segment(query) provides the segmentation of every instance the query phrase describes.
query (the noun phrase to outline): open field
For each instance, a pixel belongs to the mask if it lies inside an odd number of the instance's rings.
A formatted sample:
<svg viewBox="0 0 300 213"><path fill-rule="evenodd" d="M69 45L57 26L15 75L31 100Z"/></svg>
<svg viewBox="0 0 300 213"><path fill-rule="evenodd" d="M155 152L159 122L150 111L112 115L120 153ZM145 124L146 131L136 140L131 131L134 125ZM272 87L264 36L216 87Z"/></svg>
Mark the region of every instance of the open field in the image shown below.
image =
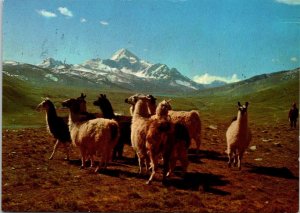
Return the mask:
<svg viewBox="0 0 300 213"><path fill-rule="evenodd" d="M82 91L87 94L88 112L100 112L92 103L100 93L106 93L116 112L129 115L128 105L123 102L125 98L136 92L130 91L98 90L86 88L61 87L35 88L20 81L4 77L3 90L2 178L2 211L9 211L118 211L155 211L172 212L176 211L195 212L297 212L299 208L299 133L298 129L290 129L287 114L292 102L299 103L299 71L295 78L285 81L280 81L283 77L267 79L197 92L188 96L179 95L173 96L156 95L159 100L172 98L172 107L176 110L188 110L195 109L199 111L202 123L202 143L200 147L200 155L196 157L194 148L190 149L188 173L184 179L177 172L164 186L161 182L161 168L158 176L150 186L145 184L150 174L137 176L138 167L131 147L125 146L125 159L111 163L107 171L101 171L96 174L90 169L81 170L78 150L73 147L70 161L64 161L63 149L59 150L53 160L48 160L55 142L45 128L45 112L36 112L35 107L41 101L41 97L50 97L54 102L58 110L58 114L67 116L67 111L60 109L60 102L69 97L78 97ZM225 132L237 110L237 101L249 101L249 122L253 135L250 147L255 145L255 150L248 149L244 157L241 172L227 167Z"/></svg>
<svg viewBox="0 0 300 213"><path fill-rule="evenodd" d="M177 175L173 176L165 187L161 182L161 173L150 186L145 184L148 175L140 177L137 174L138 168L133 159L133 152L130 146L125 146L125 159L110 164L108 170L95 174L92 169L79 170L80 163L78 151L73 147L70 161L64 161L63 149L59 150L53 160L48 160L52 150L53 140L49 135L45 128L13 129L3 129L2 200L2 211L9 211L144 211L231 212L298 212L298 195L299 189L298 180L299 174L298 153L299 147L297 130L290 130L286 123L252 126L253 138L251 145L257 146L255 151L247 150L241 171L227 168L227 159L224 151L226 147L224 136L228 124L217 120L212 121L204 117L203 121L204 127L200 156L196 157L192 148L189 156L190 160L187 176L183 179Z"/></svg>

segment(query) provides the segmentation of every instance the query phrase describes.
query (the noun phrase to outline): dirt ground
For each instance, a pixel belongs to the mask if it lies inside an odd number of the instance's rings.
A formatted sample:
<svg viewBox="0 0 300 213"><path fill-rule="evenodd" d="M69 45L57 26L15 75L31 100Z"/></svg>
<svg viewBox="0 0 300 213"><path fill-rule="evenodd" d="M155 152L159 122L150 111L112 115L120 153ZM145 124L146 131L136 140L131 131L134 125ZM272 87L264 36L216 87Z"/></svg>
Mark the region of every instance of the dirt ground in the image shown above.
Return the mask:
<svg viewBox="0 0 300 213"><path fill-rule="evenodd" d="M17 129L3 129L2 142L2 211L60 211L102 211L106 212L125 211L154 212L152 211L171 212L177 211L184 212L297 212L299 208L299 152L298 129L291 130L287 124L276 124L272 126L258 126L252 125L253 139L243 159L241 171L227 168L227 157L224 152L226 148L225 133L228 124L222 123L216 123L212 125L208 123L202 129L202 142L200 154L196 157L194 149L190 149L188 173L184 179L177 172L164 186L161 182L161 167L159 174L151 185L145 184L149 175L137 176L138 167L133 158L134 154L130 146L125 146L125 159L111 163L107 170L95 174L92 169L81 170L78 149L73 147L70 161L63 160L65 156L62 148L58 150L53 160L48 160L51 153L54 141L45 128Z"/></svg>

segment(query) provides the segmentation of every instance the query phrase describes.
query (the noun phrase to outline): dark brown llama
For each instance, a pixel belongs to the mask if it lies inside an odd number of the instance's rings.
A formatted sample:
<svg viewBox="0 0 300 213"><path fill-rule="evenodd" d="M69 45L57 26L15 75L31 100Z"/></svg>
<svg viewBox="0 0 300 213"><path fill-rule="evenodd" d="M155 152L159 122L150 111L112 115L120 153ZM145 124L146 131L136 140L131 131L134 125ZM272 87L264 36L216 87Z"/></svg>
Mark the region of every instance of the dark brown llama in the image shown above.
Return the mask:
<svg viewBox="0 0 300 213"><path fill-rule="evenodd" d="M127 116L115 115L114 111L110 102L107 98L105 94L100 94L100 95L97 100L93 102L94 105L99 107L102 112L104 118L117 120L116 121L118 122L120 130L120 137L117 144L114 149L113 152L113 160L122 158L123 152L124 144L131 145L130 135L131 129L131 121L132 117L131 116Z"/></svg>
<svg viewBox="0 0 300 213"><path fill-rule="evenodd" d="M63 144L65 148L67 157L67 160L69 160L69 146L71 143L71 139L70 134L67 123L66 123L62 117L57 116L56 110L54 104L48 99L46 99L40 103L37 107L36 109L39 110L44 109L46 112L46 120L48 131L52 134L55 139L56 143L55 143L53 151L49 159L49 160L53 159L54 154L60 144Z"/></svg>

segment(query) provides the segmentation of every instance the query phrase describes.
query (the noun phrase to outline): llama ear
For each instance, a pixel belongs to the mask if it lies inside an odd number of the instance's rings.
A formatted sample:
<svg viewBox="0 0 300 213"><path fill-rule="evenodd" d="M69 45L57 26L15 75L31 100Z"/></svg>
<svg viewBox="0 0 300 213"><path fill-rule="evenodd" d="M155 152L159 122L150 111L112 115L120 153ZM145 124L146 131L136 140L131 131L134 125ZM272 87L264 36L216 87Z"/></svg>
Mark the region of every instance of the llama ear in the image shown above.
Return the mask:
<svg viewBox="0 0 300 213"><path fill-rule="evenodd" d="M239 108L241 105L241 103L239 101L238 104Z"/></svg>
<svg viewBox="0 0 300 213"><path fill-rule="evenodd" d="M248 107L249 103L247 102L245 102L245 106Z"/></svg>
<svg viewBox="0 0 300 213"><path fill-rule="evenodd" d="M171 99L170 99L165 102L169 103L173 100Z"/></svg>

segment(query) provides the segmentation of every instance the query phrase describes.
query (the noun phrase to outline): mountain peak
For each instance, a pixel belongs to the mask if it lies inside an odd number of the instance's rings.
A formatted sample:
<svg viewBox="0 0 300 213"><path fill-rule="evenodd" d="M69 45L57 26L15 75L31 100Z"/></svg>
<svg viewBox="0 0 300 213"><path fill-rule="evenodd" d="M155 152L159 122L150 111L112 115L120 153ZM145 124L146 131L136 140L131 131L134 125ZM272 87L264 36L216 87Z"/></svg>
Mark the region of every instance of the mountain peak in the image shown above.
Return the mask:
<svg viewBox="0 0 300 213"><path fill-rule="evenodd" d="M37 65L44 68L52 68L59 67L64 65L64 63L58 60L52 59L54 58L49 57L49 58L44 59L42 63L41 63Z"/></svg>
<svg viewBox="0 0 300 213"><path fill-rule="evenodd" d="M131 63L135 63L139 61L140 59L135 55L128 50L124 48L123 48L119 50L112 55L111 60L118 61L119 61L124 58L125 59L129 60Z"/></svg>

